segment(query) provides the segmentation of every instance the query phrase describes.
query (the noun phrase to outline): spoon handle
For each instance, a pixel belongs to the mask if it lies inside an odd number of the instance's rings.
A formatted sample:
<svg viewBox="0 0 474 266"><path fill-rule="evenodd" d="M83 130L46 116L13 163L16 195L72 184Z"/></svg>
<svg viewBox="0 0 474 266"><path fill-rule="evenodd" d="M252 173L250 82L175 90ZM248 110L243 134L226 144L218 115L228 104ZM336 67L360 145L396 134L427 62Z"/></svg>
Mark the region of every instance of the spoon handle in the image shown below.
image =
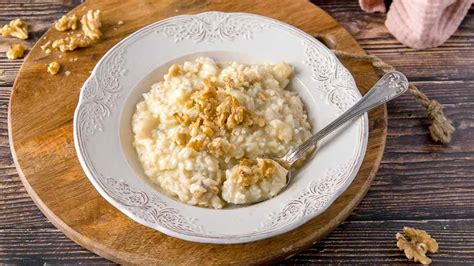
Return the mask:
<svg viewBox="0 0 474 266"><path fill-rule="evenodd" d="M315 134L299 146L292 149L280 159L289 167L295 162L299 160L308 150L316 145L317 141L321 139L351 119L359 116L364 113L401 95L407 91L408 87L408 80L401 72L393 71L384 75L362 98L335 120Z"/></svg>

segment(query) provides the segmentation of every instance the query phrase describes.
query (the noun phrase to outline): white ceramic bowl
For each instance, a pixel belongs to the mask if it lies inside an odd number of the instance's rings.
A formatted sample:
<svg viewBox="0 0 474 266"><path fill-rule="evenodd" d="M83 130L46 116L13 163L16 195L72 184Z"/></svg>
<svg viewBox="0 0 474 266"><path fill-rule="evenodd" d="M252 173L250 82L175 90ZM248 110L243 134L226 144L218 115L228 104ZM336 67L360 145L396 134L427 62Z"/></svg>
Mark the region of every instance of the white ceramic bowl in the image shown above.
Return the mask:
<svg viewBox="0 0 474 266"><path fill-rule="evenodd" d="M315 132L334 119L361 97L350 73L325 46L301 30L276 20L251 14L236 13L207 12L199 14L173 17L150 25L134 33L109 50L97 65L82 89L74 120L74 136L77 153L84 171L99 193L115 207L137 222L171 236L191 241L211 243L243 243L275 236L296 228L325 210L350 184L357 173L364 156L368 137L367 115L357 119L325 139L318 147L317 155L300 170L290 187L274 198L251 206L227 208L221 210L209 209L186 205L163 194L146 179L132 144L131 118L136 104L142 99L142 94L150 89L150 84L158 82L171 64L192 60L199 56L209 56L218 61L234 60L243 63L272 63L285 61L295 67L295 74L289 86L302 97Z"/></svg>

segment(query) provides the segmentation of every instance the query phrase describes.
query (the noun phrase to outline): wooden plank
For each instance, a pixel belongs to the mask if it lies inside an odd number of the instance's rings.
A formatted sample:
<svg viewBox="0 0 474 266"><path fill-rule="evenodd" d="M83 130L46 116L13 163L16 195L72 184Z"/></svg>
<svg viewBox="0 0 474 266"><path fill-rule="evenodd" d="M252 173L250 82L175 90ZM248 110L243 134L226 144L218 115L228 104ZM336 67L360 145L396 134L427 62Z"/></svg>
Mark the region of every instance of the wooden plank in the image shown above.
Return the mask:
<svg viewBox="0 0 474 266"><path fill-rule="evenodd" d="M366 193L375 174L383 152L386 132L386 113L383 107L376 108L369 114L369 121L378 121L371 123L366 155L356 178L345 192L322 214L295 230L271 239L238 245L212 245L187 242L158 233L133 222L106 202L91 185L85 176L78 163L72 141L72 115L77 102L78 92L93 65L109 48L131 32L150 23L176 14L176 9L188 14L212 10L233 12L244 10L281 19L310 33L329 37L334 40L334 47L348 51L363 53L355 40L330 17L320 9L305 1L264 1L256 5L250 0L241 2L207 2L205 6L198 3L177 7L174 3L129 1L120 3L112 1L88 2L88 8L110 11L103 17L104 35L101 41L86 49L81 49L73 53L80 58L81 63L63 64L64 68L68 67L74 73L68 77L53 78L43 70L46 60L37 44L30 52L17 77L13 91L9 111L10 143L14 152L15 164L20 173L20 178L35 202L50 221L69 237L90 250L118 262L145 264L153 263L164 264L176 263L193 264L202 262L243 264L268 262L278 260L306 248L326 235L348 216ZM348 64L362 93L378 79L370 65L355 61ZM125 25L114 31L106 29L119 20L126 21ZM59 33L52 29L45 35L50 39ZM82 6L74 11L81 14ZM281 13L284 8L291 16ZM122 238L128 241L115 241ZM111 8L117 9L112 13ZM133 9L131 13L125 12Z"/></svg>
<svg viewBox="0 0 474 266"><path fill-rule="evenodd" d="M385 14L368 14L362 11L356 1L345 0L341 1L311 1L326 10L337 20L357 39L359 43L368 53L372 53L380 57L385 61L404 73L411 80L448 80L474 79L473 72L472 63L474 52L474 8L471 9L456 33L442 45L438 47L424 50L414 50L400 43L390 35L384 24Z"/></svg>
<svg viewBox="0 0 474 266"><path fill-rule="evenodd" d="M404 71L427 94L445 104L445 110L458 128L453 143L448 146L434 144L429 140L426 129L427 123L424 110L415 103L411 97L405 96L388 105L389 117L389 127L386 151L381 168L369 193L349 219L324 240L289 260L288 263L406 263L404 258L394 245L394 234L405 225L413 225L429 230L441 243L440 253L433 255L434 262L448 262L465 263L474 261L472 228L474 228L472 203L474 199L472 173L473 142L474 126L472 112L474 102L472 77L474 61L472 46L474 42L474 15L472 9L458 31L445 45L429 50L440 55L446 54L448 59L442 62L435 60L424 61L429 55L422 51L413 51L398 43L383 27L384 15L366 14L360 10L356 1L319 0L314 2L326 10L346 27L358 40L364 49L381 57ZM6 113L11 85L20 65L7 60L0 49L0 69L7 69L7 78L0 72L0 86L8 86L0 90L0 242L4 233L16 236L0 246L0 261L14 263L94 263L105 264L106 261L74 244L48 222L27 195L14 169L9 151L6 127ZM16 18L17 11L5 10L3 2L0 6L0 19L4 19L6 15ZM26 248L24 252L3 252L3 249L20 245ZM417 193L427 189L422 195L434 200L434 204L420 199ZM35 253L38 242L50 243ZM390 207L384 208L386 199L393 200ZM44 12L40 8L36 11L32 8L31 13ZM45 15L43 23L51 23ZM463 58L464 64L457 62L457 58ZM456 203L451 206L449 202L454 199ZM460 189L462 194L456 197ZM18 234L17 229L25 233Z"/></svg>
<svg viewBox="0 0 474 266"><path fill-rule="evenodd" d="M449 220L424 220L418 221L408 220L386 221L348 221L344 223L323 241L314 245L311 249L307 250L288 260L287 263L306 263L329 264L355 264L359 263L366 264L403 264L407 263L407 259L396 247L395 235L405 225L427 229L435 239L439 242L440 248L439 253L429 255L433 260L433 262L438 264L447 263L466 264L474 260L474 233L472 230L474 223L474 219L467 219L455 220L451 219Z"/></svg>

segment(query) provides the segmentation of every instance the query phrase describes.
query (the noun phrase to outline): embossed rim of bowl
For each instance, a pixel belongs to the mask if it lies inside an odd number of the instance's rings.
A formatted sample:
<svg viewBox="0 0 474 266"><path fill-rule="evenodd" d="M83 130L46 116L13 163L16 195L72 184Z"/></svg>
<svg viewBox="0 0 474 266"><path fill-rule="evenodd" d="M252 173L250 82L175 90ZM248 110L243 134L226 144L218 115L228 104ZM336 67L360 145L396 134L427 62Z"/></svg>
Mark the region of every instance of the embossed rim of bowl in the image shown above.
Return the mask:
<svg viewBox="0 0 474 266"><path fill-rule="evenodd" d="M74 117L74 141L80 162L88 178L101 195L116 208L137 222L174 237L197 242L226 244L250 242L276 236L294 229L323 212L346 190L358 172L366 150L368 135L368 122L367 114L333 135L333 140L324 146L333 147L318 151L318 156L301 170L301 182L297 181L287 193L252 207L233 210L209 210L182 204L156 192L152 187L136 178L136 174L124 160L126 165L114 166L99 156L104 156L96 146L100 142L113 141L110 152L104 155L116 156L111 153L116 148L123 153L120 143L112 140L120 137L119 129L112 131L107 126L116 127L122 115L112 109L115 100L119 106L124 99L121 83L130 82L120 66L128 63L121 57L139 40L145 44L144 37L157 38L158 34L164 38L173 38L175 43L187 41L173 31L173 27L196 23L198 29L191 29L191 34L201 34L190 41L196 41L189 53L201 49L212 53L211 47L224 46L234 42L244 46L254 43L254 30L261 30L264 37L273 31L292 36L303 45L307 61L305 67L301 61L294 63L301 66L301 72L294 77L305 86L319 88L315 90L307 90L311 97L320 96L318 104L325 107L314 106L305 102L307 108L321 108L320 112L330 112L329 116L320 118L327 123L359 98L360 94L350 73L327 48L311 36L292 26L276 20L258 15L242 13L206 12L194 15L185 15L169 18L149 25L132 34L110 49L97 64L82 89ZM218 233L202 229L215 226L213 218L222 216L219 212L244 216L248 215L249 219L237 225L248 226L252 219L256 220L264 216L253 212L271 207L276 211L266 213L265 220L255 229L238 230L228 225L219 230L236 230L232 233ZM345 146L340 147L342 142L352 143L356 143L348 162L327 169L322 177L316 177L323 172L317 165L313 167L322 171L308 175L316 161L336 148L343 153L337 156L332 155L333 161L342 160ZM103 169L113 172L110 167L124 167L124 172L134 173L129 181L100 173ZM130 96L134 91L123 91ZM272 46L280 43L271 42ZM269 35L264 38L275 38ZM232 219L228 223L236 223ZM135 71L129 69L127 73Z"/></svg>

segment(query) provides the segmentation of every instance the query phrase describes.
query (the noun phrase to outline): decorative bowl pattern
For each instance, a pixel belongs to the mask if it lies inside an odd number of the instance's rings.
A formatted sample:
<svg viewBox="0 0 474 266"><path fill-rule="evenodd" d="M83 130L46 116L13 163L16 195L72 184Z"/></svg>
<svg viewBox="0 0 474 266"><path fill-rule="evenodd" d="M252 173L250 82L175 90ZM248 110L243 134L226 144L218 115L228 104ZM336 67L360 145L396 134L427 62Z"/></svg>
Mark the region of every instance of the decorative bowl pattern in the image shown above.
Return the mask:
<svg viewBox="0 0 474 266"><path fill-rule="evenodd" d="M240 13L207 12L199 14L173 17L150 25L134 33L112 48L98 63L82 89L74 118L74 140L79 159L86 174L99 193L115 207L137 222L169 235L191 241L211 243L240 243L258 240L281 234L297 227L324 211L350 184L357 173L365 153L368 135L367 116L355 120L320 143L316 156L300 169L292 185L278 196L255 205L215 210L185 205L165 195L148 182L141 169L132 145L131 118L136 103L140 100L141 94L149 90L149 85L160 80L168 66L201 56L210 56L219 61L234 60L244 63L256 63L286 61L295 67L295 76L289 85L301 95L315 132L353 104L361 96L350 73L324 45L305 33L285 23L257 15Z"/></svg>

